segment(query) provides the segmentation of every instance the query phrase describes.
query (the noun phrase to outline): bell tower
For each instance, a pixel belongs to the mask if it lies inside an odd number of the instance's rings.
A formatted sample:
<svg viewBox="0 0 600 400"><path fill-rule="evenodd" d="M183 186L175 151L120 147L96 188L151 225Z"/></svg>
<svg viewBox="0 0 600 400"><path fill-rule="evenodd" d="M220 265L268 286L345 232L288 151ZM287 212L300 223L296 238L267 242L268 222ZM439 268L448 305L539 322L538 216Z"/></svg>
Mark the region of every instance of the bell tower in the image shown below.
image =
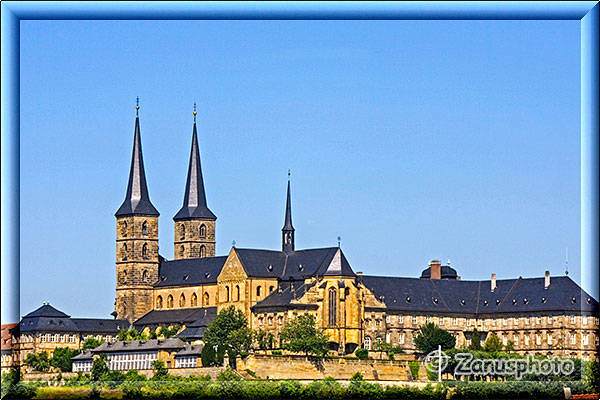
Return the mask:
<svg viewBox="0 0 600 400"><path fill-rule="evenodd" d="M194 103L194 118L191 149L183 206L174 217L174 259L181 259L215 257L215 234L216 217L207 206L201 167L196 124L196 107Z"/></svg>
<svg viewBox="0 0 600 400"><path fill-rule="evenodd" d="M143 162L139 118L139 97L136 112L132 158L126 196L124 201L115 214L117 222L116 255L116 264L117 274L115 310L119 319L126 319L132 322L153 309L153 284L158 280L159 268L158 241L158 221L159 213L150 201L147 186Z"/></svg>
<svg viewBox="0 0 600 400"><path fill-rule="evenodd" d="M282 229L282 251L287 253L295 251L295 241L294 236L295 230L292 224L291 207L290 179L290 172L288 171L287 195L285 216L284 225Z"/></svg>

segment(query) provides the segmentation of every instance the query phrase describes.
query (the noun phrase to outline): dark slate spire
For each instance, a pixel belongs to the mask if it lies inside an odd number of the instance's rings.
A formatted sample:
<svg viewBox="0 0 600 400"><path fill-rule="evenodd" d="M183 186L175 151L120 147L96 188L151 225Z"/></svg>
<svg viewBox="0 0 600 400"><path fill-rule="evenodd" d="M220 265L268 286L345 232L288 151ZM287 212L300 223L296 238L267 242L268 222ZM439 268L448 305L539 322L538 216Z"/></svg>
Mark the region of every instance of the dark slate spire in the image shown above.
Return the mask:
<svg viewBox="0 0 600 400"><path fill-rule="evenodd" d="M294 232L295 230L292 224L291 207L291 199L290 180L289 178L290 174L288 170L287 200L286 205L285 218L284 225L282 229L282 250L285 252L293 252L295 247L294 242Z"/></svg>
<svg viewBox="0 0 600 400"><path fill-rule="evenodd" d="M174 220L190 219L194 218L216 220L217 218L207 207L201 167L197 135L196 122L196 112L194 109L194 119L192 141L191 151L185 192L183 206L175 216Z"/></svg>
<svg viewBox="0 0 600 400"><path fill-rule="evenodd" d="M146 181L143 162L142 151L139 122L139 117L137 114L139 104L136 108L136 115L132 159L126 197L122 205L115 214L116 217L131 215L136 215L159 216L159 213L150 201Z"/></svg>

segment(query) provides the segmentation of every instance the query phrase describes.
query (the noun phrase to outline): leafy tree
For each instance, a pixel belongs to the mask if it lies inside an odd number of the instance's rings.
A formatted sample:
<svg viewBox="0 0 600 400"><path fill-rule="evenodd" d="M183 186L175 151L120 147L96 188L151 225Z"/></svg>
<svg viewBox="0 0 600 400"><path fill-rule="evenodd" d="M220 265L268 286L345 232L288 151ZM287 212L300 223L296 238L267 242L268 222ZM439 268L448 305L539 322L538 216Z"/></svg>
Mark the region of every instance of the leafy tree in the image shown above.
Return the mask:
<svg viewBox="0 0 600 400"><path fill-rule="evenodd" d="M304 314L295 318L287 323L282 331L280 336L282 345L284 349L294 352L303 352L307 355L312 354L323 357L328 354L328 339L321 329L317 329L315 320L313 314Z"/></svg>
<svg viewBox="0 0 600 400"><path fill-rule="evenodd" d="M356 348L355 354L358 359L367 359L368 357L369 350L364 348L358 348L357 350Z"/></svg>
<svg viewBox="0 0 600 400"><path fill-rule="evenodd" d="M394 346L390 343L385 342L381 341L379 341L374 344L374 350L385 352L390 360L393 360L395 354L400 354L404 353L404 350L399 346Z"/></svg>
<svg viewBox="0 0 600 400"><path fill-rule="evenodd" d="M36 354L34 353L29 353L26 357L24 363L32 368L36 371L43 372L50 370L51 364L48 355L45 351Z"/></svg>
<svg viewBox="0 0 600 400"><path fill-rule="evenodd" d="M161 327L156 329L156 335L163 338L170 338L176 336L180 328L180 326L179 325L175 325L169 328L167 327Z"/></svg>
<svg viewBox="0 0 600 400"><path fill-rule="evenodd" d="M272 333L268 333L262 330L259 330L254 333L254 338L258 345L258 348L262 350L272 349L273 348L274 340L274 336Z"/></svg>
<svg viewBox="0 0 600 400"><path fill-rule="evenodd" d="M489 352L498 352L502 351L503 346L499 338L496 334L492 332L488 336L484 344L483 349L484 351Z"/></svg>
<svg viewBox="0 0 600 400"><path fill-rule="evenodd" d="M470 346L469 344L468 348L469 350L480 351L482 350L481 341L481 337L479 331L475 328L472 333Z"/></svg>
<svg viewBox="0 0 600 400"><path fill-rule="evenodd" d="M514 352L515 350L514 342L512 340L508 340L507 344L504 347L506 352L511 353L509 352Z"/></svg>
<svg viewBox="0 0 600 400"><path fill-rule="evenodd" d="M99 346L103 343L104 343L104 340L99 340L95 338L90 336L91 337L86 338L83 343L82 346L82 350L94 349L95 348Z"/></svg>
<svg viewBox="0 0 600 400"><path fill-rule="evenodd" d="M153 374L152 380L163 380L169 375L168 370L165 366L163 361L159 360L154 360L151 365L154 371L154 376Z"/></svg>
<svg viewBox="0 0 600 400"><path fill-rule="evenodd" d="M421 353L428 354L437 349L441 345L442 350L448 350L454 348L456 343L456 338L447 331L437 326L433 323L428 323L422 326L421 326L417 334L414 339L414 344Z"/></svg>
<svg viewBox="0 0 600 400"><path fill-rule="evenodd" d="M72 357L76 356L79 352L78 350L74 350L66 347L61 347L54 349L50 363L53 367L57 367L63 372L72 372Z"/></svg>
<svg viewBox="0 0 600 400"><path fill-rule="evenodd" d="M107 354L101 354L93 360L91 372L92 377L94 381L98 381L104 373L108 372L109 370L107 359Z"/></svg>
<svg viewBox="0 0 600 400"><path fill-rule="evenodd" d="M201 359L203 368L204 367L216 366L217 364L216 354L215 347L212 345L205 344L203 348L201 354Z"/></svg>
<svg viewBox="0 0 600 400"><path fill-rule="evenodd" d="M226 368L217 375L216 380L217 381L240 381L243 379L242 378L237 372L230 368Z"/></svg>
<svg viewBox="0 0 600 400"><path fill-rule="evenodd" d="M582 378L587 387L590 392L597 393L600 389L600 361L590 361L585 363L584 373Z"/></svg>
<svg viewBox="0 0 600 400"><path fill-rule="evenodd" d="M120 330L117 336L117 339L121 341L145 340L149 339L148 335L144 332L142 331L141 333L137 331L134 327L129 327L131 328Z"/></svg>
<svg viewBox="0 0 600 400"><path fill-rule="evenodd" d="M243 352L248 352L251 345L253 341L253 332L250 328L244 327L231 332L228 336L228 343L230 347L229 352L228 350L229 357L234 357Z"/></svg>
<svg viewBox="0 0 600 400"><path fill-rule="evenodd" d="M216 363L222 363L223 357L226 351L232 351L232 349L229 342L231 333L247 326L247 319L243 312L234 306L230 306L230 307L219 312L211 324L207 328L204 335L205 346L217 346ZM234 357L230 357L230 360L234 361L235 353Z"/></svg>

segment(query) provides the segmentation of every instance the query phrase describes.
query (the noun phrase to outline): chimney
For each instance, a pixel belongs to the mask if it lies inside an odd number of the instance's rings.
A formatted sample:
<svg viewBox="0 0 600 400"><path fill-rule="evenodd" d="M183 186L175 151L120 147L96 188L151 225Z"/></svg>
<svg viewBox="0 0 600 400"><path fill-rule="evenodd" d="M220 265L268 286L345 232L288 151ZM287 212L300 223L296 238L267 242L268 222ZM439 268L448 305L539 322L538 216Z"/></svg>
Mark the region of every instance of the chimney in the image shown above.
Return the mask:
<svg viewBox="0 0 600 400"><path fill-rule="evenodd" d="M546 290L550 285L550 273L547 269L545 272L545 276L544 287Z"/></svg>
<svg viewBox="0 0 600 400"><path fill-rule="evenodd" d="M439 260L433 260L429 263L430 267L430 279L441 279L441 261Z"/></svg>
<svg viewBox="0 0 600 400"><path fill-rule="evenodd" d="M496 288L496 275L497 274L493 273L491 275L491 292L494 292Z"/></svg>
<svg viewBox="0 0 600 400"><path fill-rule="evenodd" d="M360 283L362 283L362 279L363 273L362 271L357 271L356 274L357 278L357 282Z"/></svg>

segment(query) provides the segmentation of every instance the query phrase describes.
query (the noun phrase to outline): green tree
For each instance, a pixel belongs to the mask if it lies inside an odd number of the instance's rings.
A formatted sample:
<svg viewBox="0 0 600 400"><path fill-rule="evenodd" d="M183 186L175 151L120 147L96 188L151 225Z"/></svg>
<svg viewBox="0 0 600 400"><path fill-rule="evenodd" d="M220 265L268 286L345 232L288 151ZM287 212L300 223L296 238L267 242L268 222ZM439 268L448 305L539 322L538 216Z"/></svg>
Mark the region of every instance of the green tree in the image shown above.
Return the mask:
<svg viewBox="0 0 600 400"><path fill-rule="evenodd" d="M475 328L472 333L471 338L471 342L469 346L468 347L469 350L477 351L481 351L482 349L480 332Z"/></svg>
<svg viewBox="0 0 600 400"><path fill-rule="evenodd" d="M76 356L79 352L78 350L74 350L66 347L60 347L53 350L52 356L50 360L50 364L54 367L59 368L63 372L72 372L72 357Z"/></svg>
<svg viewBox="0 0 600 400"><path fill-rule="evenodd" d="M144 332L142 331L141 333L137 331L134 327L129 327L131 328L120 330L117 336L117 339L121 341L145 340L149 339L148 335Z"/></svg>
<svg viewBox="0 0 600 400"><path fill-rule="evenodd" d="M483 349L484 351L489 352L498 352L502 351L503 346L499 338L496 334L492 332L488 336L484 344Z"/></svg>
<svg viewBox="0 0 600 400"><path fill-rule="evenodd" d="M515 350L514 342L512 340L508 340L507 344L504 347L505 351L509 353L514 352Z"/></svg>
<svg viewBox="0 0 600 400"><path fill-rule="evenodd" d="M109 371L108 363L106 354L101 354L93 360L91 372L92 377L94 381L100 380L101 376L105 373Z"/></svg>
<svg viewBox="0 0 600 400"><path fill-rule="evenodd" d="M219 363L217 363L215 346L206 344L203 348L201 354L201 359L203 368L204 367L216 366Z"/></svg>
<svg viewBox="0 0 600 400"><path fill-rule="evenodd" d="M154 371L154 376L153 374L152 380L163 380L169 375L168 370L165 366L163 361L159 360L154 360L151 365Z"/></svg>
<svg viewBox="0 0 600 400"><path fill-rule="evenodd" d="M229 357L234 357L243 352L248 352L253 341L253 332L250 328L244 327L231 332L228 336L228 343L230 347L228 351Z"/></svg>
<svg viewBox="0 0 600 400"><path fill-rule="evenodd" d="M321 329L317 329L315 320L313 314L304 314L295 318L287 323L281 333L280 338L283 348L293 352L302 352L307 355L312 354L322 357L328 354L328 339Z"/></svg>
<svg viewBox="0 0 600 400"><path fill-rule="evenodd" d="M273 347L274 340L274 336L272 333L268 333L262 330L259 330L254 332L254 338L258 345L258 348L262 350L272 349Z"/></svg>
<svg viewBox="0 0 600 400"><path fill-rule="evenodd" d="M104 340L99 340L91 336L87 338L83 342L82 346L82 350L94 349L95 348L99 346L103 343L104 343Z"/></svg>
<svg viewBox="0 0 600 400"><path fill-rule="evenodd" d="M437 349L441 345L442 350L448 350L454 348L456 343L456 338L447 331L437 326L433 323L428 323L422 326L421 326L417 334L414 339L414 343L420 353L427 354Z"/></svg>
<svg viewBox="0 0 600 400"><path fill-rule="evenodd" d="M179 325L175 325L171 327L161 327L156 329L156 336L164 338L170 338L176 336L180 328L180 326Z"/></svg>
<svg viewBox="0 0 600 400"><path fill-rule="evenodd" d="M47 353L43 351L39 353L30 353L25 357L24 363L32 368L36 371L40 372L44 372L49 370L51 366L50 360Z"/></svg>
<svg viewBox="0 0 600 400"><path fill-rule="evenodd" d="M230 306L229 308L222 310L218 314L213 321L207 328L204 335L205 346L216 346L217 350L216 359L216 363L222 363L224 353L232 350L229 342L231 333L247 326L247 320L243 312L234 306Z"/></svg>

